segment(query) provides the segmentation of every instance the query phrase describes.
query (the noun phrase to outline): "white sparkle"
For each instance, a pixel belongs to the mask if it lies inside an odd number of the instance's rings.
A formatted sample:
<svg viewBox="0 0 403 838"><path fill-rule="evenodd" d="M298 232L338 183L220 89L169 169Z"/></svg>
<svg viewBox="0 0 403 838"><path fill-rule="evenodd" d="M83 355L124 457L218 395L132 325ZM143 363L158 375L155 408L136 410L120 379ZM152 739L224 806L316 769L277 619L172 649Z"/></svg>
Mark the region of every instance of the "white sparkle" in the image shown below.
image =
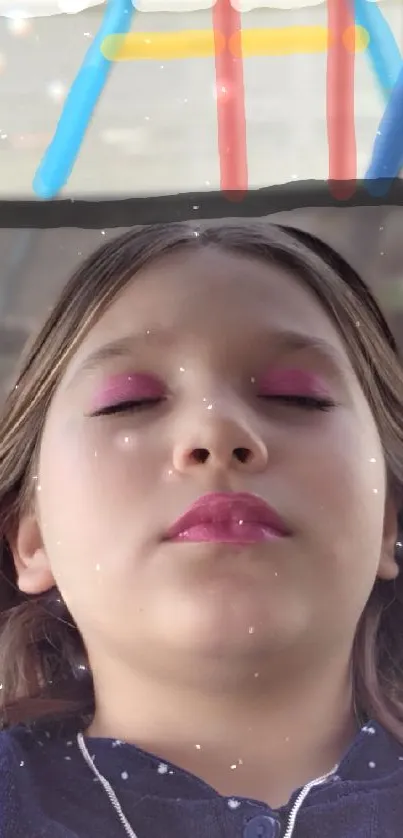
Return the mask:
<svg viewBox="0 0 403 838"><path fill-rule="evenodd" d="M229 799L228 802L228 807L233 810L237 809L241 805L240 802L234 799Z"/></svg>
<svg viewBox="0 0 403 838"><path fill-rule="evenodd" d="M32 22L28 19L22 16L14 16L11 18L7 19L7 28L12 35L19 36L23 36L29 33L32 29Z"/></svg>
<svg viewBox="0 0 403 838"><path fill-rule="evenodd" d="M121 775L122 779L127 780L128 778L128 773L125 771L121 773Z"/></svg>
<svg viewBox="0 0 403 838"><path fill-rule="evenodd" d="M363 731L371 735L374 735L376 732L374 727L370 726L364 726Z"/></svg>
<svg viewBox="0 0 403 838"><path fill-rule="evenodd" d="M164 763L160 763L158 767L158 773L163 775L167 773L168 773L168 766Z"/></svg>
<svg viewBox="0 0 403 838"><path fill-rule="evenodd" d="M376 763L371 761L371 762L368 763L368 764L370 768L374 768L376 767Z"/></svg>
<svg viewBox="0 0 403 838"><path fill-rule="evenodd" d="M56 103L62 102L65 97L66 93L66 86L60 80L56 80L52 82L47 86L47 93L50 98Z"/></svg>

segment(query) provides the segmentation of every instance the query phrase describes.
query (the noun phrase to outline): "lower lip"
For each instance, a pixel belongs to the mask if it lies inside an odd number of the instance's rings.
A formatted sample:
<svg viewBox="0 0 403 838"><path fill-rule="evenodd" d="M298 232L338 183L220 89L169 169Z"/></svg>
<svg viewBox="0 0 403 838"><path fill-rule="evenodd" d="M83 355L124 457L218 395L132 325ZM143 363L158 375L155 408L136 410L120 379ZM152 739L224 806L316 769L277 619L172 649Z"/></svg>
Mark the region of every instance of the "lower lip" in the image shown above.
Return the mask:
<svg viewBox="0 0 403 838"><path fill-rule="evenodd" d="M225 523L200 524L186 530L171 540L177 542L191 542L195 543L208 542L234 544L247 544L262 543L279 539L283 537L282 534L262 524L252 523L225 522Z"/></svg>

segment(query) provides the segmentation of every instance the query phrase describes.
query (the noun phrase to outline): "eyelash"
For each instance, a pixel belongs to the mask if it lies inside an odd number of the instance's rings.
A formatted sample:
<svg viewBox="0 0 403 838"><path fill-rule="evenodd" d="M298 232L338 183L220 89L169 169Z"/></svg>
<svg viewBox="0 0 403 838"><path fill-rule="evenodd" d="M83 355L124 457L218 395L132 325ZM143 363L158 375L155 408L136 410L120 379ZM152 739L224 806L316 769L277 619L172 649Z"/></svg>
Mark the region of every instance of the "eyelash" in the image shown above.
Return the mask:
<svg viewBox="0 0 403 838"><path fill-rule="evenodd" d="M259 396L259 399L280 402L287 405L306 410L327 412L333 409L336 405L334 401L330 399L322 398L311 396L286 395L276 396L264 396Z"/></svg>
<svg viewBox="0 0 403 838"><path fill-rule="evenodd" d="M309 411L316 411L327 412L333 409L336 405L332 400L328 399L310 396L285 395L277 396L270 396L262 395L258 397L264 401L274 401L283 403L283 404ZM108 416L122 413L139 411L145 409L154 407L161 403L164 399L163 397L154 399L134 400L111 405L104 408L100 409L93 413L93 417Z"/></svg>
<svg viewBox="0 0 403 838"><path fill-rule="evenodd" d="M93 413L92 416L95 417L111 415L133 411L138 411L145 408L150 408L159 404L163 401L163 398L154 398L156 399L133 400L110 405L100 409Z"/></svg>

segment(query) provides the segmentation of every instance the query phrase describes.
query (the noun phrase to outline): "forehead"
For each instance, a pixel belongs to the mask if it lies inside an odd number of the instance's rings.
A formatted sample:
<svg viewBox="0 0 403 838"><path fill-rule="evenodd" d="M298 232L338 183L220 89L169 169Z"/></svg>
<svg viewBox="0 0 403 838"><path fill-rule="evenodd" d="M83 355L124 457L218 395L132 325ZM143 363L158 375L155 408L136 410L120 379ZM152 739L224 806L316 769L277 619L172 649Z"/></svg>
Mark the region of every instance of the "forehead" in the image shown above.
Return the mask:
<svg viewBox="0 0 403 838"><path fill-rule="evenodd" d="M344 352L342 341L335 327L311 290L292 272L279 266L252 257L229 253L213 248L202 248L196 251L183 251L158 259L142 269L118 296L88 334L77 353L78 359L106 343L131 335L147 336L148 346L156 343L166 348L179 342L205 343L208 336L212 341L236 345L255 342L260 333L290 332L325 341Z"/></svg>

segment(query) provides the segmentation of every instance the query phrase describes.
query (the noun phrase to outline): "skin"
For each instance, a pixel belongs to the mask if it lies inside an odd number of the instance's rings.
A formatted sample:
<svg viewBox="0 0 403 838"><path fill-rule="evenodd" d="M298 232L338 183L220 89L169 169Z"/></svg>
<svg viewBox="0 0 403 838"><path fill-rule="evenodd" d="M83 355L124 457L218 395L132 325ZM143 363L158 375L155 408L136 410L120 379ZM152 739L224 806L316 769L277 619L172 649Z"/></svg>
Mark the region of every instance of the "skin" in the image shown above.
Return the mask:
<svg viewBox="0 0 403 838"><path fill-rule="evenodd" d="M174 254L143 269L94 327L72 359L49 410L40 450L35 509L21 521L14 551L20 589L35 594L57 585L85 639L94 676L97 710L89 735L115 737L132 742L199 775L222 793L255 797L276 806L286 803L294 788L332 769L356 734L351 691L351 649L356 627L377 576L389 580L395 578L396 511L388 494L382 448L375 423L337 331L315 298L292 274L259 261L208 249L199 252ZM210 491L238 491L256 493L278 511L292 532L289 538L240 548L221 544L181 544L161 541L168 527L199 497ZM147 373L163 384L170 398L157 407L105 417L90 416L111 376ZM318 376L337 406L325 413L260 398L261 382L270 370L296 369ZM95 349L126 336L133 342L125 354L81 369ZM330 352L285 348L277 337L288 330L326 342ZM249 450L249 460L241 463L232 452L239 447ZM202 463L193 454L200 447L210 454Z"/></svg>

